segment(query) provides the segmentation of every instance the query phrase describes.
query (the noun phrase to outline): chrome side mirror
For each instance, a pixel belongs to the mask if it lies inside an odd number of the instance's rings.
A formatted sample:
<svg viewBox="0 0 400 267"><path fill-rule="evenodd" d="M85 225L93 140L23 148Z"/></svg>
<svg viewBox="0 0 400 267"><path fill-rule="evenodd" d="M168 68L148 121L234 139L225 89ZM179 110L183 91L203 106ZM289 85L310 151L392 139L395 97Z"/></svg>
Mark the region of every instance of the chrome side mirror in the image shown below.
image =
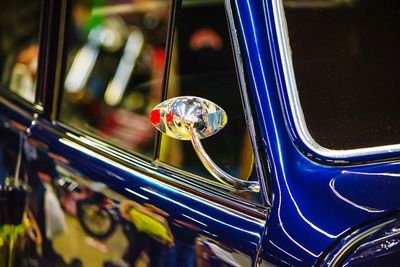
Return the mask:
<svg viewBox="0 0 400 267"><path fill-rule="evenodd" d="M173 138L181 140L190 140L197 155L205 167L216 179L225 184L232 185L237 191L252 191L257 192L261 189L258 181L244 181L232 176L217 166L212 160L204 149L200 140L213 135L220 131L227 124L227 117L226 113L221 107L210 101L199 97L189 96L182 96L169 99L161 103L154 107L150 114L150 120L154 127L161 132Z"/></svg>

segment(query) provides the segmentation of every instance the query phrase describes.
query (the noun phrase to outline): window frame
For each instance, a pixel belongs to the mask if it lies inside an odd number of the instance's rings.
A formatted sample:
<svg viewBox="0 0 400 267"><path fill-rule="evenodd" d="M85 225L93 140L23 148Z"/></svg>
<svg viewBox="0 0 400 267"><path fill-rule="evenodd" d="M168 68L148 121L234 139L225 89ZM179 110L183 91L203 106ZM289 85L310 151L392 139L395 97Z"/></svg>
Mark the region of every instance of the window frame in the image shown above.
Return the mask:
<svg viewBox="0 0 400 267"><path fill-rule="evenodd" d="M231 0L221 0L220 2L224 4L225 14L230 38L230 42L236 75L241 98L242 105L239 107L243 110L246 125L251 143L254 160L252 169L250 175L254 172L256 177L261 184L267 179L266 172L262 167L261 159L259 153L259 147L257 142L256 133L247 86L246 73L241 56L241 48L239 40L239 34L236 27L236 23L233 8L232 10ZM204 180L213 184L214 184L214 181L210 181L210 179L188 171L179 168L159 160L160 149L161 145L161 133L157 130L156 139L155 152L153 161L158 165L175 170L180 170L181 173L184 173L191 178L196 179ZM163 80L163 87L162 101L167 100L168 90L169 67L170 67L175 31L176 21L175 19L171 25L171 32L167 50L168 56L166 63L168 69L165 74L165 80ZM180 6L178 5L175 11L179 13ZM267 188L266 183L264 188ZM175 2L181 2L180 0ZM213 2L219 2L217 0ZM232 187L227 187L232 189Z"/></svg>
<svg viewBox="0 0 400 267"><path fill-rule="evenodd" d="M65 138L70 140L101 155L116 161L129 168L144 171L151 176L169 178L161 180L180 188L185 188L193 192L208 195L214 200L232 205L235 203L246 210L263 210L270 205L267 190L262 187L259 193L262 202L246 200L230 193L234 187L188 172L158 161L158 152L154 154L152 159L145 158L139 154L115 145L94 134L81 129L75 128L59 120L60 108L63 95L63 85L67 52L64 42L68 30L66 26L68 21L71 1L63 0L59 6L61 17L58 34L57 48L53 46L53 53L57 50L57 60L52 63L56 70L52 81L55 85L51 96L53 100L45 105L45 114L43 122ZM266 177L258 151L254 123L247 91L244 69L240 55L240 48L230 0L222 0L225 6L235 65L244 106L241 107L245 113L246 122L248 126L254 155L254 168L257 178L262 185L266 183ZM166 52L166 62L164 68L162 101L166 96L170 61L174 37L175 22L180 0L171 0L171 12L168 26ZM155 153L159 148L160 136L157 132L155 144Z"/></svg>
<svg viewBox="0 0 400 267"><path fill-rule="evenodd" d="M51 0L40 0L40 12L38 24L38 35L37 35L39 50L37 70L37 80L35 88L35 98L33 102L29 101L11 90L8 85L0 84L0 97L5 99L4 103L10 102L12 106L13 105L21 109L26 113L31 115L36 114L44 114L44 108L39 99L40 94L43 90L43 86L45 82L45 72L43 71L43 67L46 63L45 57L47 45L46 39L47 39L49 35L47 30L47 26L50 22L49 17L44 16L49 10Z"/></svg>
<svg viewBox="0 0 400 267"><path fill-rule="evenodd" d="M367 162L376 161L382 158L393 157L400 157L400 144L396 144L379 146L374 146L362 148L341 150L331 149L322 146L315 141L309 131L305 120L300 101L295 75L289 39L288 28L285 15L283 0L271 0L273 16L272 25L275 30L276 39L278 46L275 51L275 55L279 60L280 65L277 73L282 82L278 85L282 105L284 109L286 124L293 140L304 154L318 161L322 161L331 164L337 164L344 165L352 163Z"/></svg>

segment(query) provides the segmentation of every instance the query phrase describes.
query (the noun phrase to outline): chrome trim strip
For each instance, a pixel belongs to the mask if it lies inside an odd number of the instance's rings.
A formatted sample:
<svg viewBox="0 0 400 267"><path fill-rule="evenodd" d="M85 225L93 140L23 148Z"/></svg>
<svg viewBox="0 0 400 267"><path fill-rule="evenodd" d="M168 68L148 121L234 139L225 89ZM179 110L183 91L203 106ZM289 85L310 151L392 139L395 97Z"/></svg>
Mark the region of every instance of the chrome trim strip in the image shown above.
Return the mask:
<svg viewBox="0 0 400 267"><path fill-rule="evenodd" d="M263 226L265 216L266 215L255 210L239 210L234 207L238 207L234 202L232 207L228 207L219 202L219 199L213 199L213 196L207 195L197 195L187 190L178 187L173 184L166 183L169 179L168 177L155 171L151 172L145 168L144 172L138 169L129 167L97 152L82 145L67 137L59 137L58 142L63 145L67 146L81 153L89 155L100 161L113 166L149 183L157 183L157 185L185 196L186 197L213 207L231 215L240 214L240 218L246 219ZM229 202L229 199L221 199L222 201ZM250 213L244 213L244 211L248 211Z"/></svg>
<svg viewBox="0 0 400 267"><path fill-rule="evenodd" d="M375 233L387 225L395 221L395 219L392 219L392 220L382 223L371 228L365 231L358 234L356 234L352 237L353 234L350 234L351 239L344 244L332 257L329 261L327 258L329 258L329 254L324 260L326 264L322 265L325 266L341 266L342 262L345 258L349 252L353 252L359 247L353 248L369 236ZM360 246L362 245L361 243Z"/></svg>
<svg viewBox="0 0 400 267"><path fill-rule="evenodd" d="M38 126L58 137L58 142L73 148L82 153L89 154L101 161L119 168L130 173L140 174L140 177L146 176L147 180L165 184L165 185L180 191L189 193L212 202L217 205L225 206L254 217L261 218L265 218L267 209L261 204L249 201L220 190L216 190L208 185L210 184L225 190L232 190L232 187L223 185L217 182L207 184L209 179L198 176L196 176L204 185L192 181L192 179L187 179L187 175L193 175L186 172L179 172L172 166L172 172L169 172L171 167L158 162L154 165L118 148L114 147L95 138L81 134L77 131L71 132L61 123L56 122L57 128L44 119L37 122Z"/></svg>
<svg viewBox="0 0 400 267"><path fill-rule="evenodd" d="M273 11L279 49L285 82L286 84L290 110L292 114L295 127L297 133L302 142L314 153L333 160L337 162L343 162L342 159L379 154L395 152L400 151L400 144L389 145L372 147L346 150L337 150L325 148L317 143L312 137L308 130L302 109L300 103L296 82L292 59L287 26L284 11L283 0L272 0Z"/></svg>
<svg viewBox="0 0 400 267"><path fill-rule="evenodd" d="M271 207L271 197L268 193L267 182L267 178L265 173L262 167L260 157L258 153L259 149L257 143L256 133L247 90L247 86L245 77L244 73L245 73L242 59L241 54L240 47L231 4L230 0L225 0L225 7L232 43L234 57L237 70L238 79L239 79L242 96L243 106L244 104L245 117L248 127L249 134L251 141L253 149L254 159L254 166L256 169L257 176L259 180L260 185L263 189L265 200L267 205Z"/></svg>
<svg viewBox="0 0 400 267"><path fill-rule="evenodd" d="M0 95L0 103L5 105L6 107L15 111L22 116L28 120L33 121L35 115L32 115L34 114L38 114L33 110L32 109L32 114L17 105L3 96Z"/></svg>

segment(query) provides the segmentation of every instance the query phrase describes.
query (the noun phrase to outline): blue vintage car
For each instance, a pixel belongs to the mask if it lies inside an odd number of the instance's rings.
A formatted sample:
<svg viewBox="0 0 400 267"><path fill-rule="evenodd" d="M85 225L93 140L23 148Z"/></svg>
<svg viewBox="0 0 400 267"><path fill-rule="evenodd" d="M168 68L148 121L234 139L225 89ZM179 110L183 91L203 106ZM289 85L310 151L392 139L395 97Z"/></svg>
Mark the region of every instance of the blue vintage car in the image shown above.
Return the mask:
<svg viewBox="0 0 400 267"><path fill-rule="evenodd" d="M118 266L398 266L400 262L400 125L399 121L400 49L400 2L392 0L94 0L6 0L0 6L0 266Z"/></svg>

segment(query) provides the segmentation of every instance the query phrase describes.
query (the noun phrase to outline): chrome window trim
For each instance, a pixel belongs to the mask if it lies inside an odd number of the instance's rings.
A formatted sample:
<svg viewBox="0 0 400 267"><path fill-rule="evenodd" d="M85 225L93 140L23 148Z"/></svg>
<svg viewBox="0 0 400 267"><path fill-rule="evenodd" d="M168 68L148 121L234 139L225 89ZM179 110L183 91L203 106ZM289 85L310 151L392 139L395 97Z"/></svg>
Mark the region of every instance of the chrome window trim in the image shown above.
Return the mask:
<svg viewBox="0 0 400 267"><path fill-rule="evenodd" d="M227 192L233 188L231 187L222 185L216 182L212 185L207 178L203 178L205 182L203 184L197 183L195 179L187 179L188 172L178 172L165 167L157 162L152 162L143 160L129 152L103 142L95 137L87 136L77 131L71 131L61 123L55 121L51 123L47 119L37 120L37 125L57 136L59 143L77 150L78 152L91 155L96 159L130 173L134 173L145 178L144 179L151 182L162 183L167 187L193 195L199 199L201 198L214 204L230 208L256 218L265 218L267 207L261 203L254 202L239 198Z"/></svg>
<svg viewBox="0 0 400 267"><path fill-rule="evenodd" d="M256 132L253 118L247 89L247 85L245 76L245 72L243 62L241 57L241 53L239 41L232 8L230 0L225 0L225 8L229 29L232 42L232 50L235 62L237 76L238 74L239 85L241 92L244 109L245 117L249 134L251 140L252 148L254 156L254 167L256 171L256 176L260 184L260 191L264 196L267 206L271 206L271 197L268 193L267 180L267 176L262 166L261 159L258 153L259 149L257 143Z"/></svg>
<svg viewBox="0 0 400 267"><path fill-rule="evenodd" d="M18 114L29 120L33 121L35 117L36 115L37 117L37 113L33 110L28 111L21 107L17 104L13 103L14 102L10 100L5 97L6 96L0 95L0 104L1 104L12 110L16 111Z"/></svg>
<svg viewBox="0 0 400 267"><path fill-rule="evenodd" d="M315 141L308 130L301 106L297 88L292 59L292 55L290 47L288 31L285 15L284 13L283 0L272 0L272 4L274 16L274 22L276 30L279 53L283 71L289 103L289 109L291 112L296 132L303 143L314 153L324 157L332 159L336 162L343 162L342 159L361 157L376 154L382 154L396 152L400 152L400 144L387 145L354 149L340 150L329 149L322 146Z"/></svg>

